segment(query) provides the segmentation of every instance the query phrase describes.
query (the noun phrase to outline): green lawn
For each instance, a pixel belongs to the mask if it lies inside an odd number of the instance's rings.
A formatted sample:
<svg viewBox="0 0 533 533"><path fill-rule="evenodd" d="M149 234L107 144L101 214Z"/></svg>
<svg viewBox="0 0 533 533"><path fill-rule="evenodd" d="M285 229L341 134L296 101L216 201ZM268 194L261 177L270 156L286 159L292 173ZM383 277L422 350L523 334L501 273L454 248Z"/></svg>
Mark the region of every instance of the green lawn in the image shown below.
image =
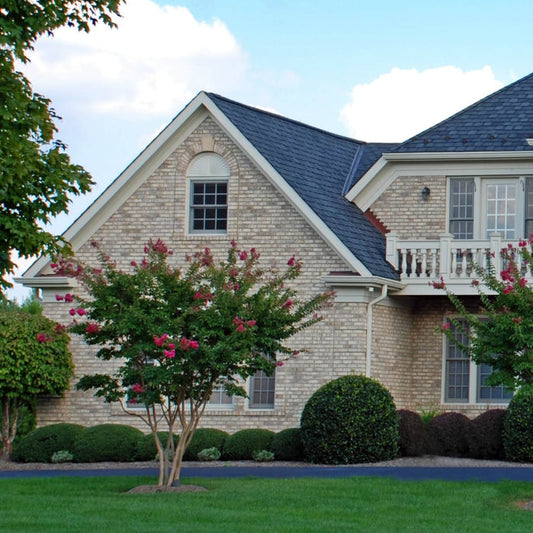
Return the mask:
<svg viewBox="0 0 533 533"><path fill-rule="evenodd" d="M0 532L91 532L104 533L127 532L257 532L309 531L414 532L529 532L533 530L533 511L518 510L512 502L533 499L533 484L525 482L482 483L478 482L407 482L382 478L300 479L281 480L249 478L186 480L207 487L209 492L134 495L125 492L136 485L152 483L154 478L141 477L92 478L8 479L0 479Z"/></svg>

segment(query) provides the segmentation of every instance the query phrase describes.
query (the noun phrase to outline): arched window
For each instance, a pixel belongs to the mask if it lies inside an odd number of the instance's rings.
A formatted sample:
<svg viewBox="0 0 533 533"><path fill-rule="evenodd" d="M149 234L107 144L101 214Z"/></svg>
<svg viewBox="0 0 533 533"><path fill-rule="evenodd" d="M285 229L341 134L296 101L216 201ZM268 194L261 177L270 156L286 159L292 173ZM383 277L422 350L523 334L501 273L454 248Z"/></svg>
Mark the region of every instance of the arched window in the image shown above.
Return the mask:
<svg viewBox="0 0 533 533"><path fill-rule="evenodd" d="M223 157L215 153L202 153L195 157L190 164L187 171L187 177L189 181L189 233L227 233L228 198L228 181L230 174L230 169Z"/></svg>

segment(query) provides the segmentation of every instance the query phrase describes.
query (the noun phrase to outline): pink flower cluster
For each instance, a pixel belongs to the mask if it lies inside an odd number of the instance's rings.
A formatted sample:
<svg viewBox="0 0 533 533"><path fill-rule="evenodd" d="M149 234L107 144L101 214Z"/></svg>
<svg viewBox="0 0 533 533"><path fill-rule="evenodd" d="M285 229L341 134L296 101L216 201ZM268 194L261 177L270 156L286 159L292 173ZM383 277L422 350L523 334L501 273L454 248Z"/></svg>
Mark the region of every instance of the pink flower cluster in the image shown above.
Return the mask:
<svg viewBox="0 0 533 533"><path fill-rule="evenodd" d="M282 306L282 308L289 308L291 307L293 303L292 300L288 299Z"/></svg>
<svg viewBox="0 0 533 533"><path fill-rule="evenodd" d="M53 341L53 339L49 337L44 333L43 334L42 332L38 334L36 338L39 343L44 343Z"/></svg>
<svg viewBox="0 0 533 533"><path fill-rule="evenodd" d="M74 300L74 295L68 293L63 296L59 294L56 294L55 297L57 301L63 301L63 300L68 303L72 303Z"/></svg>
<svg viewBox="0 0 533 533"><path fill-rule="evenodd" d="M72 308L68 311L71 316L75 316L76 314L80 316L83 316L87 314L86 310L82 308L76 308L78 309Z"/></svg>
<svg viewBox="0 0 533 533"><path fill-rule="evenodd" d="M234 319L234 325L236 326L236 330L239 332L244 332L246 328L246 327L251 328L256 325L256 321L255 320L251 320L245 321L236 316Z"/></svg>
<svg viewBox="0 0 533 533"><path fill-rule="evenodd" d="M139 383L135 383L131 388L132 391L138 394L138 393L142 393L145 392L145 387L143 386Z"/></svg>
<svg viewBox="0 0 533 533"><path fill-rule="evenodd" d="M154 343L158 346L166 348L163 351L163 356L168 359L173 359L176 355L176 344L172 342L168 342L169 338L168 334L164 333L161 337L153 336ZM179 346L182 351L187 351L191 349L198 349L199 345L198 341L194 340L187 339L186 337L182 337L179 342Z"/></svg>
<svg viewBox="0 0 533 533"><path fill-rule="evenodd" d="M442 276L441 275L440 281L437 282L437 281L430 282L430 286L431 285L436 289L445 289L446 287L446 285Z"/></svg>

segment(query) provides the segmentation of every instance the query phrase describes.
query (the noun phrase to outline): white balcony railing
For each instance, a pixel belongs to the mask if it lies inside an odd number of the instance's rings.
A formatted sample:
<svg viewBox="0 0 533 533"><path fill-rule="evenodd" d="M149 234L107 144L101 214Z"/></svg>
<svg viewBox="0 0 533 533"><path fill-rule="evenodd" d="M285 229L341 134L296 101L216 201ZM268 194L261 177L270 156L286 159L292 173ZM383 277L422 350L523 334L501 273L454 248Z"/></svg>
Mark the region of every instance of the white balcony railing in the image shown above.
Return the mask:
<svg viewBox="0 0 533 533"><path fill-rule="evenodd" d="M486 240L455 240L451 234L442 234L438 240L407 240L399 239L396 233L390 232L387 236L387 260L399 271L402 281L408 284L413 283L426 283L442 279L446 282L465 282L470 283L476 276L472 269L472 261L485 268L491 260L497 273L503 269L501 253L510 244L514 247L518 247L518 241L505 241L497 234ZM533 279L530 269L520 263L521 258L518 254L516 259L519 267L528 281Z"/></svg>

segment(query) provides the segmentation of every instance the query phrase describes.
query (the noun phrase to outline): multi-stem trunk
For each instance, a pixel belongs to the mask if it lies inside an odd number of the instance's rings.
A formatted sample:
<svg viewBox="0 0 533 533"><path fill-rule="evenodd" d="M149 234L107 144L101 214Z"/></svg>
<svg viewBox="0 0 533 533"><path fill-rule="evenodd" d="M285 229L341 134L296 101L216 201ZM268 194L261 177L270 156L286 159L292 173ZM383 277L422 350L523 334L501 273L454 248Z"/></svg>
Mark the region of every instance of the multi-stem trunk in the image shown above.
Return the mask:
<svg viewBox="0 0 533 533"><path fill-rule="evenodd" d="M16 434L16 430L18 413L18 409L14 401L4 398L2 401L2 426L1 430L2 440L2 451L0 454L1 460L9 460L12 452L12 444Z"/></svg>

